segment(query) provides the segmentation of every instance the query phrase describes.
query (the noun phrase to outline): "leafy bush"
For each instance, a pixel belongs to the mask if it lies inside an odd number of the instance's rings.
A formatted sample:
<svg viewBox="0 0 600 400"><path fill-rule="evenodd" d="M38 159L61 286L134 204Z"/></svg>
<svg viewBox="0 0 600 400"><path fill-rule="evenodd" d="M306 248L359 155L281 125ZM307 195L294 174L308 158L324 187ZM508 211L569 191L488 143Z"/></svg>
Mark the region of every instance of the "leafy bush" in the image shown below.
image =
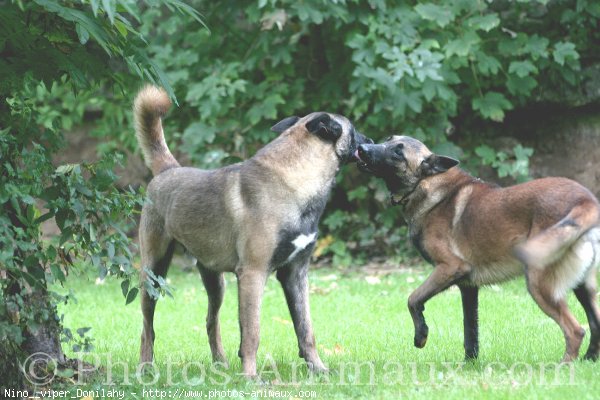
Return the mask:
<svg viewBox="0 0 600 400"><path fill-rule="evenodd" d="M3 387L21 387L19 364L21 356L41 351L61 367L66 361L58 340L74 343L74 350L90 349L91 344L85 335L87 328L78 328L76 337L61 325L61 318L57 315L56 304L73 298L60 296L50 290L50 284L63 284L68 274L80 263L82 269L94 266L101 278L109 274L123 278L123 290L127 303L135 298L138 284L130 285L130 280L137 276L131 264L130 241L125 232L135 213L141 206L141 196L133 190L117 190L113 169L120 156L112 154L93 164L52 165L52 156L64 146L63 130L78 122L85 109L77 102L90 97L99 82L126 83L132 80L133 73L169 88L162 72L144 53L142 39L127 18L136 18L136 2L88 2L38 0L31 2L3 2L0 11L0 93L2 100L0 104L0 166L0 292L0 359ZM41 241L41 223L54 217L61 236L52 241ZM189 15L197 16L177 0L168 2ZM63 103L51 94L68 94L69 102Z"/></svg>

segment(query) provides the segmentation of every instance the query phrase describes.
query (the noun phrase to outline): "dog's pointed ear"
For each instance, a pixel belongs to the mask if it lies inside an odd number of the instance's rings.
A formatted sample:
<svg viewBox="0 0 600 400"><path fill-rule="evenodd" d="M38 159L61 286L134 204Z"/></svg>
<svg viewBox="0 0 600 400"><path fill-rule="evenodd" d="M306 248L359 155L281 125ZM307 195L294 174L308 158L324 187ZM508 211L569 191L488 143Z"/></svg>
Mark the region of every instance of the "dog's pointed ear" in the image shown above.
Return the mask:
<svg viewBox="0 0 600 400"><path fill-rule="evenodd" d="M432 154L423 161L420 166L421 174L424 176L434 175L435 174L444 172L458 165L459 161L450 157Z"/></svg>
<svg viewBox="0 0 600 400"><path fill-rule="evenodd" d="M271 127L271 131L278 133L282 133L283 132L295 124L300 118L296 116L292 116L284 119L279 122L273 126Z"/></svg>
<svg viewBox="0 0 600 400"><path fill-rule="evenodd" d="M334 142L338 140L342 134L342 126L338 122L331 118L330 114L324 113L320 113L309 120L305 125L306 129L311 133L317 135L326 140Z"/></svg>

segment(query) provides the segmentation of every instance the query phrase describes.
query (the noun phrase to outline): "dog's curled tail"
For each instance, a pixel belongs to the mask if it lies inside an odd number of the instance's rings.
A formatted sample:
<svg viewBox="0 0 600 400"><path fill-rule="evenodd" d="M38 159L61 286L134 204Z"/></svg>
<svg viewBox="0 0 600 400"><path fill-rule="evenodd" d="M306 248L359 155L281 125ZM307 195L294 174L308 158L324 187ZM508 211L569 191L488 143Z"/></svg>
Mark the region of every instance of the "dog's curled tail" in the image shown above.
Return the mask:
<svg viewBox="0 0 600 400"><path fill-rule="evenodd" d="M137 95L134 102L134 116L136 135L139 144L142 150L145 163L152 171L153 175L155 176L168 169L173 168L181 166L171 153L166 144L163 131L161 119L166 113L171 106L171 102L166 92L162 89L151 85L146 85Z"/></svg>

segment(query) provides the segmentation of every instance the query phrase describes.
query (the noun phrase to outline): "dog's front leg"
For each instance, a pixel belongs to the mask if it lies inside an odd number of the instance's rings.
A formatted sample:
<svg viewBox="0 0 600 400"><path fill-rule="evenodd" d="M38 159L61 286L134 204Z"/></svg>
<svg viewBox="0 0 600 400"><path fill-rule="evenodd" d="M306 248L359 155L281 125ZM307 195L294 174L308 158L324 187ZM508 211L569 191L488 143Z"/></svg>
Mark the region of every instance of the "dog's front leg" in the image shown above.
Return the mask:
<svg viewBox="0 0 600 400"><path fill-rule="evenodd" d="M294 325L299 347L299 353L300 357L304 358L311 370L317 372L326 372L328 370L321 360L317 352L310 314L308 287L308 261L301 263L277 270L277 277L282 286Z"/></svg>
<svg viewBox="0 0 600 400"><path fill-rule="evenodd" d="M466 265L459 263L453 265L440 263L436 266L434 270L421 286L416 289L409 297L408 302L408 307L414 324L415 330L414 345L418 348L423 348L426 343L428 335L428 328L423 313L424 309L424 305L430 298L443 291L457 282L468 274L469 270Z"/></svg>
<svg viewBox="0 0 600 400"><path fill-rule="evenodd" d="M260 311L264 287L268 274L263 270L253 270L249 268L244 268L237 271L238 287L238 302L239 318L241 338L240 348L238 354L242 361L243 372L245 376L250 377L256 376L256 356L259 344L260 324Z"/></svg>
<svg viewBox="0 0 600 400"><path fill-rule="evenodd" d="M461 292L463 314L464 336L465 359L477 359L479 349L478 334L478 287L474 286L461 286L459 288Z"/></svg>

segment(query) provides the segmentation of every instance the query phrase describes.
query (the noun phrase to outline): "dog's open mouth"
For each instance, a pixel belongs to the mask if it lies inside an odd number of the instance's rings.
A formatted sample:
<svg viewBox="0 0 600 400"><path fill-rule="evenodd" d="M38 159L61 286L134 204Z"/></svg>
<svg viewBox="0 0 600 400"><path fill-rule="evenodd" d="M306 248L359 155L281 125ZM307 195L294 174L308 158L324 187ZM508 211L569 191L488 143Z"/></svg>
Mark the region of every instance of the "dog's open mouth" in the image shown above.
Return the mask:
<svg viewBox="0 0 600 400"><path fill-rule="evenodd" d="M356 162L359 169L360 170L364 172L373 173L374 171L368 164L368 163L363 160L360 156L358 150L356 150L354 154L354 158Z"/></svg>

